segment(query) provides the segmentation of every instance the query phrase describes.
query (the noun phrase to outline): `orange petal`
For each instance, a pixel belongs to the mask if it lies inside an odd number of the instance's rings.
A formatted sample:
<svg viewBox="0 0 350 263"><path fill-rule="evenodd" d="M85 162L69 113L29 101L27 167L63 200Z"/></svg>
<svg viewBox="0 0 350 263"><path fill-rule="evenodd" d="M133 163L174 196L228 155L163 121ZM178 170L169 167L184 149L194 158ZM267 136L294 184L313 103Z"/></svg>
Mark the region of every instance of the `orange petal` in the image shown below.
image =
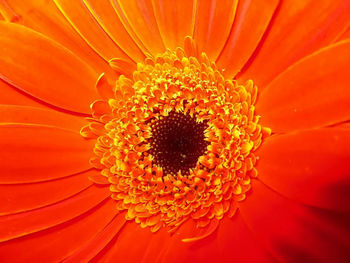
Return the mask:
<svg viewBox="0 0 350 263"><path fill-rule="evenodd" d="M186 36L190 36L192 37L194 29L195 20L196 4L195 0L180 1L162 0L156 0L152 2L153 4L154 12L159 28L162 38L166 47L174 50L178 47L183 46L183 43Z"/></svg>
<svg viewBox="0 0 350 263"><path fill-rule="evenodd" d="M11 262L15 263L26 262L60 262L71 255L80 248L89 242L105 228L115 215L115 202L108 198L107 201L103 202L87 212L74 219L46 230L15 239L1 244L0 249L1 258L3 262Z"/></svg>
<svg viewBox="0 0 350 263"><path fill-rule="evenodd" d="M90 262L91 259L95 258L97 254L101 251L106 248L106 247L119 232L125 224L125 213L121 213L116 215L112 221L92 240L88 243L82 247L71 256L63 261L65 263L86 262Z"/></svg>
<svg viewBox="0 0 350 263"><path fill-rule="evenodd" d="M16 22L24 25L51 38L66 47L92 67L94 68L97 73L110 71L107 63L95 52L91 52L91 48L87 44L72 27L59 10L53 1L41 0L28 0L24 1L20 0L2 0L0 4L0 12L3 11L2 7L7 5L11 10L13 12L8 15L11 17L18 17ZM8 21L14 20L9 17Z"/></svg>
<svg viewBox="0 0 350 263"><path fill-rule="evenodd" d="M118 16L115 12L112 5L111 5L110 1L90 0L82 0L91 13L95 18L103 29L120 48L131 58L136 62L144 61L145 56L128 33L120 20Z"/></svg>
<svg viewBox="0 0 350 263"><path fill-rule="evenodd" d="M147 247L153 235L157 235L158 233L154 234L148 228L144 229L142 228L134 222L128 221L124 226L119 233L118 238L114 244L112 244L111 249L106 252L106 254L99 257L98 258L97 262L122 262L127 260L129 262L142 262ZM135 245L135 240L137 240L137 245ZM154 262L158 262L155 259ZM157 255L153 255L154 257Z"/></svg>
<svg viewBox="0 0 350 263"><path fill-rule="evenodd" d="M153 54L151 55L156 55L165 51L165 48L163 44L155 17L153 11L152 0L141 0L137 1L123 0L110 0L115 10L127 31L132 36L134 40L140 47L144 46L147 50L143 51Z"/></svg>
<svg viewBox="0 0 350 263"><path fill-rule="evenodd" d="M112 39L107 35L94 18L91 14L86 6L81 1L59 0L53 0L62 13L75 29L88 44L92 49L96 51L99 55L107 61L114 57L118 57L126 59L129 59L128 55L124 53Z"/></svg>
<svg viewBox="0 0 350 263"><path fill-rule="evenodd" d="M304 262L349 262L350 258L348 251L350 243L349 215L332 213L328 211L304 206L285 198L271 190L267 187L257 180L253 180L252 189L251 193L240 205L241 214L244 220L260 241L279 262L300 262L301 257Z"/></svg>
<svg viewBox="0 0 350 263"><path fill-rule="evenodd" d="M3 123L7 124L12 123L21 123L40 124L58 127L60 127L74 131L79 131L86 123L85 118L72 115L48 109L27 106L7 105L0 105L0 124Z"/></svg>
<svg viewBox="0 0 350 263"><path fill-rule="evenodd" d="M268 251L266 251L264 247L259 240L257 240L242 218L242 217L239 213L232 218L224 218L220 223L219 230L216 238L218 241L218 249L224 256L222 262L267 262L276 262L276 259L271 256Z"/></svg>
<svg viewBox="0 0 350 263"><path fill-rule="evenodd" d="M350 118L350 109L349 105L350 99L350 77L349 73L350 63L350 40L346 41L340 42L315 53L295 64L276 78L260 95L257 105L257 110L262 116L262 123L270 128L275 132L286 132L300 129L321 127L349 120Z"/></svg>
<svg viewBox="0 0 350 263"><path fill-rule="evenodd" d="M231 262L227 261L228 257L229 251L226 251L226 253L221 253L218 246L217 230L210 235L206 237L195 242L183 242L183 239L193 236L196 236L198 232L202 232L203 230L197 228L195 223L191 220L189 220L183 224L165 243L164 248L160 252L161 258L161 262L169 262L173 263L178 262Z"/></svg>
<svg viewBox="0 0 350 263"><path fill-rule="evenodd" d="M211 60L216 60L225 44L230 33L231 28L235 17L238 0L222 0L218 1L197 1L196 22L195 26L194 39L198 45L199 53L205 52Z"/></svg>
<svg viewBox="0 0 350 263"><path fill-rule="evenodd" d="M324 129L306 131L271 137L267 139L257 153L260 158L257 168L262 181L277 191L289 197L304 203L329 209L344 210L350 211L350 187L349 174L350 166L349 162L350 158L350 134L348 129L342 128L328 128Z"/></svg>
<svg viewBox="0 0 350 263"><path fill-rule="evenodd" d="M99 77L96 83L96 88L100 96L106 101L110 100L109 99L114 97L113 86L113 85L109 83L107 77L102 73Z"/></svg>
<svg viewBox="0 0 350 263"><path fill-rule="evenodd" d="M0 29L1 33L0 40L0 45L2 52L0 59L0 78L5 80L20 89L53 105L73 111L84 112L89 113L89 103L99 97L94 87L95 82L98 77L92 69L66 49L55 42L25 27L10 23L0 22Z"/></svg>
<svg viewBox="0 0 350 263"><path fill-rule="evenodd" d="M233 26L227 41L217 61L218 67L225 69L224 73L226 77L230 78L236 75L251 56L261 40L264 33L280 1L276 0L268 0L270 1L262 0L258 1L254 0L249 0L247 1L239 1Z"/></svg>
<svg viewBox="0 0 350 263"><path fill-rule="evenodd" d="M266 34L263 43L245 67L246 70L238 78L241 82L252 78L261 90L275 77L289 66L301 58L331 43L348 24L349 20L350 6L350 1L346 0L327 0L315 1L311 0L301 1L288 0L281 1L281 5L272 22L271 27Z"/></svg>
<svg viewBox="0 0 350 263"><path fill-rule="evenodd" d="M109 64L112 69L118 74L116 75L124 75L127 77L132 79L133 77L133 73L136 69L136 65L135 63L131 63L125 60L119 58L115 58L110 60L109 59Z"/></svg>
<svg viewBox="0 0 350 263"><path fill-rule="evenodd" d="M341 33L336 40L337 41L345 40L350 38L350 24L344 31L344 32Z"/></svg>
<svg viewBox="0 0 350 263"><path fill-rule="evenodd" d="M6 185L0 185L0 200L5 200L7 201L0 206L0 215L4 215L17 213L34 209L58 202L74 195L90 186L93 183L87 178L93 171L87 171L82 173L64 178L46 182L22 184Z"/></svg>
<svg viewBox="0 0 350 263"><path fill-rule="evenodd" d="M18 89L4 81L0 79L0 89L1 91L0 104L22 105L37 107L45 107L43 103L34 97L31 96Z"/></svg>
<svg viewBox="0 0 350 263"><path fill-rule="evenodd" d="M93 185L87 189L67 199L51 205L29 211L11 215L0 216L0 241L5 241L40 231L68 221L88 211L103 201L111 194L107 187L103 188ZM30 199L30 196L25 197Z"/></svg>
<svg viewBox="0 0 350 263"><path fill-rule="evenodd" d="M0 125L0 167L1 171L0 178L0 183L20 183L45 181L70 175L90 168L89 161L93 148L94 142L86 140L77 132L56 128L52 126L43 126L32 124L16 124L10 125Z"/></svg>

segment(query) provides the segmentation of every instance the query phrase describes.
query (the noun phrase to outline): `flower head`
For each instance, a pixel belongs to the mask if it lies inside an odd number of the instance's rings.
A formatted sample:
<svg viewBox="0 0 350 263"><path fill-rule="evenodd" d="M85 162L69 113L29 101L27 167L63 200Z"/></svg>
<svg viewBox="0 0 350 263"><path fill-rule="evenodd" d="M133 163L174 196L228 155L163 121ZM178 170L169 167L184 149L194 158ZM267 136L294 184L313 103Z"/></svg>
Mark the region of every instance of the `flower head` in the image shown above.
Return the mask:
<svg viewBox="0 0 350 263"><path fill-rule="evenodd" d="M104 1L32 0L26 1L0 0L0 170L0 261L9 262L327 262L346 262L350 261L349 216L349 153L350 80L348 72L350 58L349 21L350 4L349 0L295 1L240 1L230 0L216 1L118 0Z"/></svg>

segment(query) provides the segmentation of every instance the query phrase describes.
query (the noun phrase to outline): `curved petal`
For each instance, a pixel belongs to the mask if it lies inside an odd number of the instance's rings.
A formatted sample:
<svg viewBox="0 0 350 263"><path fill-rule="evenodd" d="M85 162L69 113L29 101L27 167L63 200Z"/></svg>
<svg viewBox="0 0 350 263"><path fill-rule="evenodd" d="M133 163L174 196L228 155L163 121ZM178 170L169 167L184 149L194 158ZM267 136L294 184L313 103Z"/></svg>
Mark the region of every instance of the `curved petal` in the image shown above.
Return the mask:
<svg viewBox="0 0 350 263"><path fill-rule="evenodd" d="M7 105L0 105L0 124L21 123L40 124L58 127L60 127L74 131L78 131L87 124L85 118L72 115L48 109L27 106Z"/></svg>
<svg viewBox="0 0 350 263"><path fill-rule="evenodd" d="M116 215L110 223L100 232L96 236L96 237L84 246L80 248L72 255L68 258L63 261L65 263L72 262L70 263L81 262L91 262L92 259L111 242L112 239L117 235L124 225L126 221L125 218L125 213L121 213Z"/></svg>
<svg viewBox="0 0 350 263"><path fill-rule="evenodd" d="M0 257L3 262L11 262L15 263L26 262L60 262L71 255L80 248L95 238L97 234L101 232L115 216L115 202L108 198L106 201L101 203L89 211L74 219L46 230L35 233L9 241L1 244L0 249Z"/></svg>
<svg viewBox="0 0 350 263"><path fill-rule="evenodd" d="M98 258L98 262L146 262L151 262L146 260L144 257L147 253L147 249L153 237L160 233L152 233L149 228L143 229L139 225L134 222L127 222L121 230L118 235L117 239L113 245L103 256ZM157 262L157 255L153 254L153 262ZM161 247L158 247L158 252L161 252ZM137 240L137 242L134 241Z"/></svg>
<svg viewBox="0 0 350 263"><path fill-rule="evenodd" d="M106 199L110 194L108 187L98 187L94 185L87 189L67 199L51 205L29 211L11 215L0 216L0 242L6 241L40 231L41 230L46 229L68 221L88 211ZM30 196L26 197L30 199Z"/></svg>
<svg viewBox="0 0 350 263"><path fill-rule="evenodd" d="M350 39L328 47L317 52L295 64L276 78L260 95L257 104L257 110L262 116L262 124L269 127L275 132L286 132L295 130L321 127L345 121L350 120L350 109L349 105L350 97L350 77L349 73L350 63Z"/></svg>
<svg viewBox="0 0 350 263"><path fill-rule="evenodd" d="M344 30L337 39L337 41L346 40L346 39L350 39L350 22L349 25L346 29L347 30Z"/></svg>
<svg viewBox="0 0 350 263"><path fill-rule="evenodd" d="M165 49L158 27L154 14L151 0L141 0L137 1L121 0L110 0L115 10L127 31L133 38L136 43L141 47L143 46L147 49L146 52L150 53L154 56L165 51Z"/></svg>
<svg viewBox="0 0 350 263"><path fill-rule="evenodd" d="M82 1L58 0L53 0L62 13L70 23L73 27L79 34L88 44L91 48L97 52L101 57L107 61L113 58L117 57L129 60L132 62L129 58L104 31L96 21Z"/></svg>
<svg viewBox="0 0 350 263"><path fill-rule="evenodd" d="M199 53L205 52L211 60L215 61L219 55L226 42L231 30L232 25L235 18L238 0L213 0L211 1L198 1L197 3L195 31L194 34L194 39L198 45Z"/></svg>
<svg viewBox="0 0 350 263"><path fill-rule="evenodd" d="M350 134L348 129L344 128L324 128L326 129L312 130L271 137L267 139L256 153L260 157L257 167L261 180L275 190L289 197L304 203L329 209L345 210L350 211L350 166L349 162L350 156Z"/></svg>
<svg viewBox="0 0 350 263"><path fill-rule="evenodd" d="M44 126L32 124L18 124L6 125L0 125L0 168L1 172L0 177L0 183L5 184L21 183L45 181L63 177L86 170L90 168L89 159L91 156L94 142L86 140L77 132L61 129L51 126Z"/></svg>
<svg viewBox="0 0 350 263"><path fill-rule="evenodd" d="M1 93L0 100L0 104L21 105L37 107L45 107L43 103L34 97L31 96L11 85L1 79L0 80L0 87Z"/></svg>
<svg viewBox="0 0 350 263"><path fill-rule="evenodd" d="M35 209L37 208L46 206L63 200L72 196L92 185L92 183L87 177L97 172L93 170L89 170L89 171L59 179L50 181L37 183L17 184L0 185L0 200L5 200L7 201L0 206L0 215L5 215L12 214Z"/></svg>
<svg viewBox="0 0 350 263"><path fill-rule="evenodd" d="M240 205L242 217L258 238L280 262L300 262L300 258L305 262L348 262L350 258L349 250L350 246L350 238L349 215L332 213L324 210L310 208L291 201L274 192L257 180L253 180L252 188L252 192Z"/></svg>
<svg viewBox="0 0 350 263"><path fill-rule="evenodd" d="M129 57L133 59L136 63L144 60L145 56L128 33L120 20L118 16L115 12L112 5L111 5L110 1L90 0L83 0L86 6L104 30L111 38Z"/></svg>
<svg viewBox="0 0 350 263"><path fill-rule="evenodd" d="M95 82L98 77L94 71L87 65L62 46L34 31L22 26L11 23L0 22L0 49L2 54L0 58L0 78L8 82L18 88L46 102L68 110L80 112L89 113L89 104L99 97L95 88Z"/></svg>
<svg viewBox="0 0 350 263"><path fill-rule="evenodd" d="M242 218L238 211L237 214L232 218L226 218L220 222L219 231L217 236L219 249L223 255L227 255L225 256L226 262L256 262L267 263L274 262L277 260L267 252L259 240L255 237Z"/></svg>
<svg viewBox="0 0 350 263"><path fill-rule="evenodd" d="M217 61L219 68L225 69L224 74L227 78L232 78L237 74L248 60L260 42L264 33L267 28L274 13L280 2L279 0L248 0L244 1L239 1L238 3L236 15L230 34L224 47Z"/></svg>
<svg viewBox="0 0 350 263"><path fill-rule="evenodd" d="M185 235L192 235L187 232L193 231L192 226L186 225L179 229L179 233L176 231L169 241L167 241L163 253L161 250L158 254L162 255L160 262L170 262L174 263L179 262L220 262L225 263L238 262L274 262L274 260L254 238L239 215L231 219L227 218L220 220L218 230L216 231L206 238L201 240L190 243L185 243L181 241Z"/></svg>
<svg viewBox="0 0 350 263"><path fill-rule="evenodd" d="M318 1L308 0L302 1L286 0L281 2L281 6L273 20L270 28L267 32L262 44L244 67L243 72L238 78L241 82L252 78L261 90L275 77L289 66L305 56L331 43L347 25L349 21L350 1L346 0L322 0Z"/></svg>
<svg viewBox="0 0 350 263"><path fill-rule="evenodd" d="M194 29L195 19L196 5L197 1L195 0L179 1L165 0L152 0L154 10L154 14L158 24L159 30L161 34L163 40L166 47L174 50L178 47L183 47L184 40L187 35L192 37Z"/></svg>
<svg viewBox="0 0 350 263"><path fill-rule="evenodd" d="M101 58L97 53L93 52L87 44L71 26L56 6L53 1L41 0L28 0L24 1L20 0L2 0L0 3L0 11L6 12L8 16L7 22L13 20L13 17L17 17L16 22L24 25L51 38L67 48L82 59L94 69L99 74L102 72L111 72L106 61Z"/></svg>

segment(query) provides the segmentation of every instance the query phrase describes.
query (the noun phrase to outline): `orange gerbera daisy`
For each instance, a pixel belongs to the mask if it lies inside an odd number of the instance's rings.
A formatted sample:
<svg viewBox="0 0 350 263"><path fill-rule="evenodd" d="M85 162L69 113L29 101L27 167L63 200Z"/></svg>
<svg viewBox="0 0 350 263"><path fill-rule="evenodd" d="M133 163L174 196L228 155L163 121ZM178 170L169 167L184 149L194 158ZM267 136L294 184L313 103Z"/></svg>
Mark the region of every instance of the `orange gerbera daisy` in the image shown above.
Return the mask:
<svg viewBox="0 0 350 263"><path fill-rule="evenodd" d="M178 1L164 0L78 0L0 0L0 170L0 262L350 262L350 256L350 102L350 0L267 0Z"/></svg>

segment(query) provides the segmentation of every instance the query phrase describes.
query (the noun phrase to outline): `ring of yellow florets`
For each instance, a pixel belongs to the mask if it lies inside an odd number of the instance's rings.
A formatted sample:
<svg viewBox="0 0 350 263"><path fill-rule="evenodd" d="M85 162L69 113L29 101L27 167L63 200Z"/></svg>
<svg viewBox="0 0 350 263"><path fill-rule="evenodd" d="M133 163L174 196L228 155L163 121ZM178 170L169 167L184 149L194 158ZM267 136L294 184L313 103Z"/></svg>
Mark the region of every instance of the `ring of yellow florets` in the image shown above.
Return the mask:
<svg viewBox="0 0 350 263"><path fill-rule="evenodd" d="M210 62L204 53L199 59L192 57L186 57L182 49L178 48L175 52L169 50L155 59L147 58L144 63L139 63L132 80L121 75L115 84L114 97L109 99L108 103L97 101L92 105L93 116L99 120L89 125L88 129L99 136L95 148L95 157L90 161L96 167L102 170L102 175L108 178L113 199L117 201L117 210L126 211L127 220L134 220L143 227L150 226L152 231L157 231L162 225L174 229L189 218L194 219L199 227L207 226L213 218L220 219L234 214L237 202L244 200L246 192L250 189L250 180L258 175L254 166L256 162L254 151L258 148L267 132L258 123L259 118L255 115L254 108L257 93L257 89L250 80L243 86L232 80L225 80L215 64ZM154 157L149 152L150 147L149 140L152 135L150 122L166 116L172 111L180 112L196 118L198 122L206 121L208 127L205 132L205 138L208 142L207 152L199 158L195 168L191 169L189 175L183 176L180 170L176 175L166 174L154 161ZM99 113L102 108L109 114Z"/></svg>

